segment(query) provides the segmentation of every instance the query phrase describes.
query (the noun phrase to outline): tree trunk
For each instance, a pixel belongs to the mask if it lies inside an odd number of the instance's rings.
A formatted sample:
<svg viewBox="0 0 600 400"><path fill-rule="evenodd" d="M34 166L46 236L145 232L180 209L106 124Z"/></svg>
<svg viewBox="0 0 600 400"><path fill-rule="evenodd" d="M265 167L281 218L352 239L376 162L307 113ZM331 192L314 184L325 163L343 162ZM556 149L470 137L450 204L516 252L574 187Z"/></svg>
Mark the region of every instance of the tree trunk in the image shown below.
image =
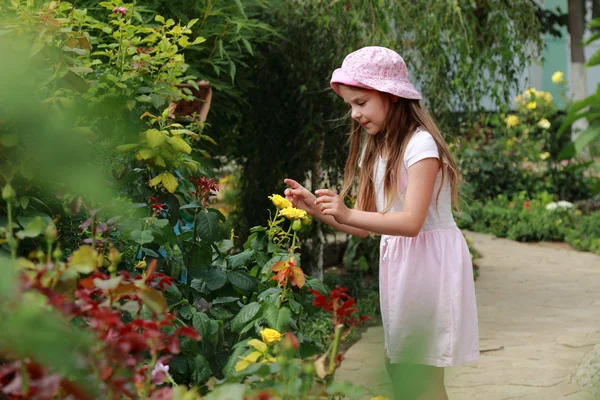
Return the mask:
<svg viewBox="0 0 600 400"><path fill-rule="evenodd" d="M587 94L587 82L586 77L584 48L582 43L584 34L585 24L585 0L568 0L568 24L570 36L570 56L571 61L570 80L573 97L575 101L585 98ZM572 140L575 140L579 133L587 128L587 120L583 118L574 123L572 129Z"/></svg>
<svg viewBox="0 0 600 400"><path fill-rule="evenodd" d="M321 222L313 218L312 227L312 233L311 237L312 249L311 253L312 257L312 265L310 275L321 280L324 278L323 262L324 246L324 236ZM322 170L322 162L324 147L324 133L320 133L319 136L313 145L314 149L314 156L311 168L311 191L314 192L318 187L320 179L320 175Z"/></svg>

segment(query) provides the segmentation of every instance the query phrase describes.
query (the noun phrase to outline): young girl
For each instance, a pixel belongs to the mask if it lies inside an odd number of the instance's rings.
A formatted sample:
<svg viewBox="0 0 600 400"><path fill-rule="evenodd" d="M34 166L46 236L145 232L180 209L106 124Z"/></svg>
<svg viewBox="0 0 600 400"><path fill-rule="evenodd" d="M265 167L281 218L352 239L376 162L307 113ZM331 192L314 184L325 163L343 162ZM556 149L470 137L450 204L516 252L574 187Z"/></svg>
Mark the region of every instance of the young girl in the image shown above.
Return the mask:
<svg viewBox="0 0 600 400"><path fill-rule="evenodd" d="M456 201L459 177L457 167L439 130L430 115L419 103L422 97L409 81L405 62L395 51L381 47L365 47L348 55L340 68L334 71L331 81L332 89L350 106L352 122L350 152L345 166L343 190L340 196L328 188L315 191L318 198L294 180L286 179L285 195L295 206L306 210L308 214L344 232L363 237L372 233L381 235L380 262L380 301L383 320L388 370L396 399L447 399L443 368L475 360L479 357L477 312L470 254L465 241L452 216L452 202ZM358 192L355 209L348 209L343 200L357 178Z"/></svg>

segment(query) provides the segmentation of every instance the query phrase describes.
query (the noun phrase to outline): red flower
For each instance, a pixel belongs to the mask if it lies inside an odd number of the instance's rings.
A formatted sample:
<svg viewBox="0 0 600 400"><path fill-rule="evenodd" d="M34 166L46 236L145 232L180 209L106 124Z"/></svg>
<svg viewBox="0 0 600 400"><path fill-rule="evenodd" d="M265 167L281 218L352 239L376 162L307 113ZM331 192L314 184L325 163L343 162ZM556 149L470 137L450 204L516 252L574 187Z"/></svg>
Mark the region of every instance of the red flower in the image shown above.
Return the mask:
<svg viewBox="0 0 600 400"><path fill-rule="evenodd" d="M189 178L189 181L196 187L196 191L192 192L198 200L200 200L202 204L205 209L207 207L211 196L215 196L219 190L218 185L213 178L201 177Z"/></svg>
<svg viewBox="0 0 600 400"><path fill-rule="evenodd" d="M166 204L158 202L157 198L155 197L149 197L149 199L151 203L150 207L153 211L155 213L163 212L165 209Z"/></svg>
<svg viewBox="0 0 600 400"><path fill-rule="evenodd" d="M346 324L352 326L358 325L363 321L367 320L370 317L361 317L357 320L354 315L357 311L354 300L346 292L348 289L339 285L332 289L329 298L314 290L309 290L315 297L313 305L323 308L326 312L331 312L334 325L340 324Z"/></svg>
<svg viewBox="0 0 600 400"><path fill-rule="evenodd" d="M524 207L528 207L530 206L530 202L529 201L525 201L523 204Z"/></svg>
<svg viewBox="0 0 600 400"><path fill-rule="evenodd" d="M299 346L299 343L295 336L290 332L287 332L286 335L286 339L285 339L294 350L298 350Z"/></svg>

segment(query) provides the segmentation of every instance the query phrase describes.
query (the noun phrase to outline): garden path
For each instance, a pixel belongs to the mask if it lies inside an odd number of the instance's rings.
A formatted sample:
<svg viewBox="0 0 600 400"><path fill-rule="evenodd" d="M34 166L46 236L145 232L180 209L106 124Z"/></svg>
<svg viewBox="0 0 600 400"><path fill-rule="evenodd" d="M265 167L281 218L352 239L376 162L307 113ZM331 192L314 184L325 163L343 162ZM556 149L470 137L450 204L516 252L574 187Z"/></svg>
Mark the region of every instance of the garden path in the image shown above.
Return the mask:
<svg viewBox="0 0 600 400"><path fill-rule="evenodd" d="M472 240L475 248L482 253L480 276L476 283L479 320L481 357L478 361L446 370L446 383L450 400L474 399L497 400L513 399L528 400L558 399L587 400L593 397L581 389L572 379L579 361L596 344L600 342L600 256L546 244L525 244L477 233L467 233ZM389 385L383 362L383 331L381 327L373 327L368 330L357 343L347 351L345 360L336 374L336 380L352 382L366 387L375 395L389 395Z"/></svg>

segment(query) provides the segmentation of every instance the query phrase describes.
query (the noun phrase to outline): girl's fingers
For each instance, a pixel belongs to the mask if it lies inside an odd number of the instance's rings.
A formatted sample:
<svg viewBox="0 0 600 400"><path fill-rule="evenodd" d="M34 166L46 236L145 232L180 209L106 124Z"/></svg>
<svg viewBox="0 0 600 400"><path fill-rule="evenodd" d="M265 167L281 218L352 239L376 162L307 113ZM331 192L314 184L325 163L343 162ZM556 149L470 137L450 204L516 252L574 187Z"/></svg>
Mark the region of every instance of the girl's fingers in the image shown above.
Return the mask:
<svg viewBox="0 0 600 400"><path fill-rule="evenodd" d="M287 178L285 180L284 178L284 183L288 185L294 189L302 188L302 185L301 185L297 182L294 180Z"/></svg>
<svg viewBox="0 0 600 400"><path fill-rule="evenodd" d="M336 196L337 194L336 192L330 189L319 189L314 192L319 196Z"/></svg>
<svg viewBox="0 0 600 400"><path fill-rule="evenodd" d="M334 200L332 197L328 196L321 196L315 200L315 203L316 205L324 203L330 203Z"/></svg>

